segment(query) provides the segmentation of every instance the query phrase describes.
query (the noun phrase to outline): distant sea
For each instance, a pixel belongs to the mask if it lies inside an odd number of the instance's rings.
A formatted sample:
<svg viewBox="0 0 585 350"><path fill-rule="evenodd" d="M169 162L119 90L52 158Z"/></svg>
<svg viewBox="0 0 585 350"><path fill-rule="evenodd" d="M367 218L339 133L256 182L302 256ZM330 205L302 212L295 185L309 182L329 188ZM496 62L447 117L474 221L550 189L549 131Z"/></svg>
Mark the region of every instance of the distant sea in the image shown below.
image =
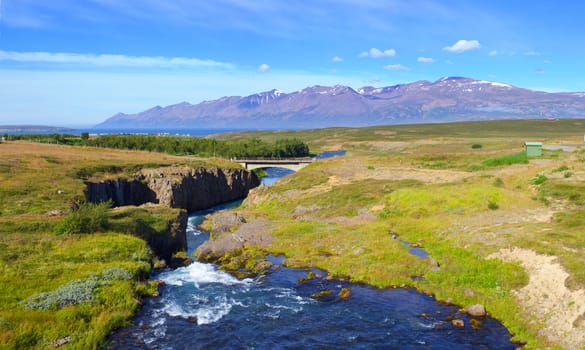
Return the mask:
<svg viewBox="0 0 585 350"><path fill-rule="evenodd" d="M226 128L218 129L175 129L171 128L167 129L153 129L131 128L110 129L90 128L86 128L70 129L66 128L58 129L48 129L44 130L39 128L31 129L21 128L21 129L9 131L4 131L8 134L60 134L79 135L85 131L91 135L117 135L122 134L145 135L167 135L186 136L203 137L214 134L222 133L248 131L275 130L277 129L246 129L236 128L230 129Z"/></svg>

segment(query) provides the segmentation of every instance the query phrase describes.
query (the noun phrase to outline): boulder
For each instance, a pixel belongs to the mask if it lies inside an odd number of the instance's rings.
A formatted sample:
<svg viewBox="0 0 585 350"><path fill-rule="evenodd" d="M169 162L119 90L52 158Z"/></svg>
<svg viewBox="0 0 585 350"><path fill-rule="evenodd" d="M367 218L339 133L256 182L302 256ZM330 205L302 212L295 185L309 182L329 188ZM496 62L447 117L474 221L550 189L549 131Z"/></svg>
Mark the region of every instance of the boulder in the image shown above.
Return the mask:
<svg viewBox="0 0 585 350"><path fill-rule="evenodd" d="M460 319L453 319L451 322L453 326L454 326L458 328L463 328L465 325L464 321Z"/></svg>
<svg viewBox="0 0 585 350"><path fill-rule="evenodd" d="M345 288L342 288L338 295L339 298L343 300L348 300L350 299L352 295L352 291L348 288L344 287Z"/></svg>
<svg viewBox="0 0 585 350"><path fill-rule="evenodd" d="M486 314L486 310L484 306L480 304L475 304L466 308L466 313L473 317L485 317L487 313Z"/></svg>

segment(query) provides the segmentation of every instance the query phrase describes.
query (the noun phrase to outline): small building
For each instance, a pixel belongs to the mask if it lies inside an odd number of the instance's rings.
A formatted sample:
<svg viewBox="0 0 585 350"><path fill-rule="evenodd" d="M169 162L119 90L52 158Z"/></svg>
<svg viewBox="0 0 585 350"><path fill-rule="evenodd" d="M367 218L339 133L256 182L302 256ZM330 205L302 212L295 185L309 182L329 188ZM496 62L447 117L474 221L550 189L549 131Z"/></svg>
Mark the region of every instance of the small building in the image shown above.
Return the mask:
<svg viewBox="0 0 585 350"><path fill-rule="evenodd" d="M525 142L524 145L526 152L526 156L529 157L538 157L542 156L542 142Z"/></svg>

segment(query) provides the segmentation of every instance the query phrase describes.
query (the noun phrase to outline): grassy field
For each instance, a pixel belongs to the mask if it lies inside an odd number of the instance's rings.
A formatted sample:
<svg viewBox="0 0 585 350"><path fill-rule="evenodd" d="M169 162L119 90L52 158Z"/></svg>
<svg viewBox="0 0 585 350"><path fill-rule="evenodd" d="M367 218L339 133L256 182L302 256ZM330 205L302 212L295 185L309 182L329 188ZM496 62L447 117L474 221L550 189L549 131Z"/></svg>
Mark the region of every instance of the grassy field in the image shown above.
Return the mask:
<svg viewBox="0 0 585 350"><path fill-rule="evenodd" d="M542 141L549 145L582 143L583 120L543 121L539 120L375 127L360 129L338 129L268 133L258 132L224 136L229 137L296 137L310 143L312 151L347 149L347 156L317 162L267 188L256 189L238 211L253 220L278 223L265 233L272 236L274 242L264 249L273 254L285 254L289 265L318 267L333 275L350 277L351 281L367 283L379 287L411 286L463 307L477 303L485 305L492 316L502 321L515 336L515 340L527 343L526 348L585 348L585 293L585 274L581 268L585 263L584 215L585 193L585 153L577 148L572 152L545 150L542 157L526 159L522 146L524 141ZM542 257L555 257L550 266L568 272L568 279L555 287L559 293L547 293L546 286L523 288L534 278L519 254L513 259L496 258L500 251L516 250L520 252L531 251ZM429 255L429 260L408 253L408 247L402 241L420 244ZM539 309L530 308L533 302L542 302Z"/></svg>
<svg viewBox="0 0 585 350"><path fill-rule="evenodd" d="M176 157L155 153L121 151L30 143L7 142L0 144L0 287L0 349L49 348L60 339L71 339L63 348L80 349L103 348L105 338L111 330L127 323L129 318L140 306L142 296L154 294L157 289L155 284L147 279L151 264L151 249L140 236L145 232L152 234L165 231L169 222L177 216L177 210L157 207L107 211L107 226L94 234L58 235L59 229L69 216L70 206L82 203L84 196L84 181L91 178L120 177L128 176L141 167L152 165L189 164L234 166L221 160L203 162L196 159Z"/></svg>
<svg viewBox="0 0 585 350"><path fill-rule="evenodd" d="M267 221L265 234L273 236L270 246L247 248L253 258L260 251L286 255L288 265L320 267L333 275L381 287L411 286L463 307L479 302L529 348L585 348L585 241L582 235L585 228L585 153L577 148L572 152L545 150L542 157L526 159L522 154L523 141L542 141L549 145L582 143L583 120L542 121L538 120L374 127L358 129L342 128L302 131L247 133L221 136L228 138L254 137L270 140L295 137L309 143L313 152L347 149L347 156L318 161L269 187L254 190L239 211L249 223ZM63 348L102 348L107 333L128 321L128 317L140 307L140 296L153 294L157 287L145 279L150 268L151 250L139 236L141 224L156 232L163 230L174 213L170 210L130 208L107 211L107 225L93 234L57 235L72 207L82 202L87 179L126 177L145 166L183 164L231 167L235 165L220 159L204 160L153 153L16 142L0 143L0 349L47 348L60 339L72 338ZM428 260L410 254L406 242L418 244L429 254ZM567 278L551 284L558 271L569 273ZM532 267L548 268L546 275Z"/></svg>

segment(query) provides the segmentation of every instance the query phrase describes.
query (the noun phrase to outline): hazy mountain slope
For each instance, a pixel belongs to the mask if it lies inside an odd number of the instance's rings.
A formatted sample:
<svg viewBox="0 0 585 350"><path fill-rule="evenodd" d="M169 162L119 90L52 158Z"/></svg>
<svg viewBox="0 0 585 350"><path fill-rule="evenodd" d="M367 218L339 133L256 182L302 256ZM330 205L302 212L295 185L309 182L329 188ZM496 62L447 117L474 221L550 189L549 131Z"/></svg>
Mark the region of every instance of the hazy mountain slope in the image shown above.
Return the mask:
<svg viewBox="0 0 585 350"><path fill-rule="evenodd" d="M585 93L549 93L519 88L508 84L457 77L446 77L433 82L423 81L379 88L365 87L355 90L345 86L313 86L289 94L274 90L243 97L235 96L194 104L185 102L165 107L158 106L137 114L117 114L96 126L100 128L262 128L274 127L285 128L309 128L335 126L360 126L388 124L470 120L526 118L568 118L585 117Z"/></svg>

